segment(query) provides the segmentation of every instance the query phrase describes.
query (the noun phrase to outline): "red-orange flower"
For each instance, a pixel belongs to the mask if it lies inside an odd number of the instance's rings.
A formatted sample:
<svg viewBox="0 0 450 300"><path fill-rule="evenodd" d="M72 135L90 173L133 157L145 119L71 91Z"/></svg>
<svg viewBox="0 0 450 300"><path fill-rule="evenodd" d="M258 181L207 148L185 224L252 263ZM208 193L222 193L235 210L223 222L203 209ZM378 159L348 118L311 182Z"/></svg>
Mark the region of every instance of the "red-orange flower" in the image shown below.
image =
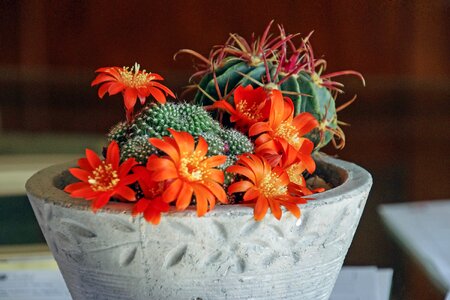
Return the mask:
<svg viewBox="0 0 450 300"><path fill-rule="evenodd" d="M200 137L196 148L194 138L188 132L180 132L170 129L169 130L173 137L164 137L163 139L151 138L149 140L152 145L167 154L167 156L161 157L153 156L148 159L147 167L152 173L153 180L158 182L165 181L168 185L162 195L162 200L168 203L176 200L176 209L183 210L187 208L191 202L193 196L195 196L198 217L204 215L208 210L208 203L211 210L214 206L216 197L221 203L227 203L227 198L222 186L224 179L223 171L214 168L223 164L226 160L226 156L220 155L209 157L205 157L209 147L204 139Z"/></svg>
<svg viewBox="0 0 450 300"><path fill-rule="evenodd" d="M311 153L314 147L313 143L308 140L307 142L303 143L301 149L297 151L291 146L289 144L287 151L285 151L281 158L280 167L284 169L288 175L290 182L288 186L289 191L292 195L299 196L311 195L312 194L324 191L323 187L311 190L307 186L307 184L303 174L306 169L307 163L305 164L306 159L302 155L307 156L311 159ZM298 152L301 152L300 156Z"/></svg>
<svg viewBox="0 0 450 300"><path fill-rule="evenodd" d="M168 203L164 202L161 196L164 189L164 183L154 181L149 170L142 166L138 166L133 168L133 172L139 176L138 182L144 196L136 203L133 209L132 214L134 216L140 213L143 213L145 219L155 225L159 224L161 217L161 212L169 212L169 207Z"/></svg>
<svg viewBox="0 0 450 300"><path fill-rule="evenodd" d="M303 136L319 125L317 121L312 114L305 112L293 117L294 109L292 101L288 98L284 99L280 91L276 90L272 90L271 95L271 105L269 119L267 122L259 122L251 126L249 130L249 136L254 136L259 135L255 142L256 147L255 152L263 156L268 159L272 166L278 165L284 152L286 152L289 145L293 147L303 159L303 162L310 173L314 172L315 168L315 164L310 155L312 150L309 151L311 144L309 140ZM303 151L305 147L307 151Z"/></svg>
<svg viewBox="0 0 450 300"><path fill-rule="evenodd" d="M262 86L255 89L250 85L246 86L247 87L238 86L233 94L234 98L234 107L226 100L220 100L215 102L211 107L226 110L231 116L230 121L236 123L236 128L242 132L246 132L250 126L258 122L266 120L269 112L268 97Z"/></svg>
<svg viewBox="0 0 450 300"><path fill-rule="evenodd" d="M131 68L127 67L106 67L98 69L94 72L99 73L90 86L93 86L99 84L98 97L103 98L105 94L114 95L122 91L125 107L127 112L127 116L130 116L138 97L140 100L141 104L144 104L147 97L151 95L160 103L163 104L166 102L166 96L168 95L175 98L175 96L171 90L155 80L164 80L159 74L153 73L147 73L145 70L141 71L139 64L135 63Z"/></svg>
<svg viewBox="0 0 450 300"><path fill-rule="evenodd" d="M101 160L94 151L86 148L86 158L82 158L77 161L80 168L73 168L69 169L70 173L75 177L82 181L65 186L64 191L70 193L70 196L76 198L84 198L87 200L92 200L92 209L95 211L104 206L108 203L111 197L117 197L124 200L131 201L136 201L135 193L128 185L134 183L137 179L136 174L129 174L131 169L137 162L132 158L128 159L120 165L119 147L114 140L108 146L106 160Z"/></svg>
<svg viewBox="0 0 450 300"><path fill-rule="evenodd" d="M263 219L269 207L273 215L278 219L282 217L281 205L286 207L295 217L300 218L300 210L298 204L306 203L306 200L299 197L291 196L288 190L288 186L290 182L288 174L280 167L272 167L265 158L250 154L242 154L236 164L227 168L228 172L239 174L247 178L229 185L228 193L244 193L243 201L256 201L254 209L254 218L258 221Z"/></svg>

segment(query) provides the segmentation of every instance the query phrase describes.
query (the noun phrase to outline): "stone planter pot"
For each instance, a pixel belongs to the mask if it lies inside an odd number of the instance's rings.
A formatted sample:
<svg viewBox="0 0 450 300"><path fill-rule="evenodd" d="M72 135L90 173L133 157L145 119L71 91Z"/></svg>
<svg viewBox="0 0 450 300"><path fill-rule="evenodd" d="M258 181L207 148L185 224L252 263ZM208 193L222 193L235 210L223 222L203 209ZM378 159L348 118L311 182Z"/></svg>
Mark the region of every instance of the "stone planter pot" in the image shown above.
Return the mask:
<svg viewBox="0 0 450 300"><path fill-rule="evenodd" d="M61 190L71 180L67 168L75 163L57 165L40 171L28 180L26 187L30 201L48 244L57 262L71 294L74 299L230 299L328 299L354 234L365 204L372 182L370 174L354 164L327 157L318 160L318 170L339 186L322 194L314 195L316 199L302 206L302 217L299 222L289 213L285 213L280 222L268 214L262 222L254 222L252 207L236 205L219 206L202 218L197 218L195 210L167 213L157 227L149 224L141 217L133 218L130 214L131 204L111 203L95 214L89 208L90 202L80 199L73 199Z"/></svg>

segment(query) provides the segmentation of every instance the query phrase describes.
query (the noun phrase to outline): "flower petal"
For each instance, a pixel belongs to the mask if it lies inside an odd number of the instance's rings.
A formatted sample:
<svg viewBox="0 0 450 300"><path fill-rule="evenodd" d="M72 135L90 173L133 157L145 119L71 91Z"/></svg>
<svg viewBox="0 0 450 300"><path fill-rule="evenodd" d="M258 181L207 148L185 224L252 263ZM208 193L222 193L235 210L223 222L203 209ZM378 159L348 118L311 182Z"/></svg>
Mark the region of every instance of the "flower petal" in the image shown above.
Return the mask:
<svg viewBox="0 0 450 300"><path fill-rule="evenodd" d="M275 200L270 200L268 201L271 211L272 215L277 219L280 220L282 215L282 210L281 212L280 204Z"/></svg>
<svg viewBox="0 0 450 300"><path fill-rule="evenodd" d="M86 149L85 151L86 157L90 165L91 165L92 169L96 169L101 163L101 161L97 154L93 151L89 149Z"/></svg>
<svg viewBox="0 0 450 300"><path fill-rule="evenodd" d="M134 216L138 215L140 213L144 212L149 205L151 201L145 198L141 198L140 200L136 202L137 203L133 206L132 215Z"/></svg>
<svg viewBox="0 0 450 300"><path fill-rule="evenodd" d="M223 204L228 203L227 197L222 185L219 184L213 181L207 180L206 179L205 184L206 186L220 202L225 203Z"/></svg>
<svg viewBox="0 0 450 300"><path fill-rule="evenodd" d="M111 164L114 170L118 170L120 161L119 147L116 141L112 140L114 141L111 141L107 149L106 160L107 163Z"/></svg>
<svg viewBox="0 0 450 300"><path fill-rule="evenodd" d="M253 187L255 185L249 181L243 180L242 181L236 182L232 184L228 187L228 193L231 194L235 193L244 192Z"/></svg>
<svg viewBox="0 0 450 300"><path fill-rule="evenodd" d="M90 189L90 185L88 183L84 182L77 182L67 185L64 189L64 191L68 193L71 193L77 190L88 188Z"/></svg>
<svg viewBox="0 0 450 300"><path fill-rule="evenodd" d="M163 201L168 203L174 201L178 196L183 185L183 181L179 179L174 180L163 193L162 198Z"/></svg>
<svg viewBox="0 0 450 300"><path fill-rule="evenodd" d="M157 88L149 87L148 89L149 91L152 95L159 103L164 104L166 103L166 98L164 94L158 89Z"/></svg>
<svg viewBox="0 0 450 300"><path fill-rule="evenodd" d="M92 210L95 212L99 209L105 206L109 201L111 197L111 194L109 193L101 193L98 198L94 199L91 206Z"/></svg>
<svg viewBox="0 0 450 300"><path fill-rule="evenodd" d="M264 196L260 195L257 200L254 209L254 217L256 221L259 221L263 219L267 212L269 206L267 202L267 200Z"/></svg>
<svg viewBox="0 0 450 300"><path fill-rule="evenodd" d="M254 199L260 196L260 192L254 187L249 189L248 189L244 195L243 198L244 201L249 201Z"/></svg>
<svg viewBox="0 0 450 300"><path fill-rule="evenodd" d="M135 195L135 191L130 188L126 186L121 186L115 190L116 195L117 194L126 200L131 201L135 201L136 199Z"/></svg>
<svg viewBox="0 0 450 300"><path fill-rule="evenodd" d="M91 176L90 172L87 171L82 169L76 168L70 168L69 171L73 176L82 181L86 182L88 181L90 174Z"/></svg>
<svg viewBox="0 0 450 300"><path fill-rule="evenodd" d="M189 206L192 199L193 189L188 183L184 182L176 202L176 206L177 210L183 210L187 208Z"/></svg>
<svg viewBox="0 0 450 300"><path fill-rule="evenodd" d="M216 167L221 165L225 163L227 158L225 155L217 155L208 158L203 161L208 167L209 168Z"/></svg>
<svg viewBox="0 0 450 300"><path fill-rule="evenodd" d="M236 173L244 176L251 180L251 181L255 183L256 181L256 177L254 173L249 169L245 167L237 165L232 165L226 169L226 171L232 173Z"/></svg>
<svg viewBox="0 0 450 300"><path fill-rule="evenodd" d="M175 147L169 143L160 139L154 138L150 138L149 141L153 146L160 150L164 152L176 163L178 163L180 159L179 153Z"/></svg>
<svg viewBox="0 0 450 300"><path fill-rule="evenodd" d="M181 154L182 153L191 153L194 151L195 143L194 139L192 135L186 132L173 130L174 129L169 128L168 130L172 135L175 141L179 148Z"/></svg>
<svg viewBox="0 0 450 300"><path fill-rule="evenodd" d="M124 103L127 110L132 110L134 107L136 103L138 95L137 94L137 90L134 88L126 88L124 94Z"/></svg>

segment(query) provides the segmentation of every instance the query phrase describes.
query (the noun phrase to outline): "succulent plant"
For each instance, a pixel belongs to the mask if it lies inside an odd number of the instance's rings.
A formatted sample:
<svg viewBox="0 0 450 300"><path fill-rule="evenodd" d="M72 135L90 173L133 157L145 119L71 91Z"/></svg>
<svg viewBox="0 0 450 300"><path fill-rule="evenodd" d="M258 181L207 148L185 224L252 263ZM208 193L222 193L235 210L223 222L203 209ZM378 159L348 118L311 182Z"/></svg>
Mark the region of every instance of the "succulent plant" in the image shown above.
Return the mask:
<svg viewBox="0 0 450 300"><path fill-rule="evenodd" d="M147 160L150 155L158 153L157 149L148 142L150 137L146 135L141 136L135 136L127 140L121 147L121 159L122 161L133 157L138 163L145 164Z"/></svg>
<svg viewBox="0 0 450 300"><path fill-rule="evenodd" d="M233 129L222 128L219 123L215 120L200 106L194 104L184 103L168 103L164 104L153 104L146 107L129 123L125 122L120 122L113 127L108 134L108 141L115 140L119 144L121 151L121 160L123 161L133 156L140 164L145 164L149 156L154 153L158 153L157 149L149 143L148 138L155 137L159 138L170 135L168 128L185 131L194 136L197 141L200 136L205 139L208 144L208 156L221 155L225 155L229 156L222 169L234 163L237 155L247 152L253 152L253 143L243 134ZM230 182L232 174L225 174Z"/></svg>
<svg viewBox="0 0 450 300"><path fill-rule="evenodd" d="M337 148L342 148L345 143L345 137L343 132L340 128L336 112L340 110L335 107L335 100L338 94L342 92L342 84L332 80L333 77L346 74L355 75L364 80L360 73L353 71L344 71L323 75L326 65L325 60L315 58L309 39L310 35L302 39L298 47L294 46L293 40L297 35L292 34L286 35L282 26L278 26L280 35L272 38L269 33L273 20L268 26L261 37L248 42L242 37L236 34L231 34L227 42L222 46L215 46L207 58L192 50L184 49L177 52L191 54L200 59L201 63L197 65L198 71L190 78L199 77L199 83L194 85L197 90L194 100L198 105L209 105L214 100L225 99L232 102L232 92L238 85L245 86L250 84L254 86L264 86L267 90L276 89L281 90L284 95L290 97L294 103L296 115L303 112L308 112L314 115L319 122L319 127L307 136L314 142L315 148L319 149L332 141Z"/></svg>
<svg viewBox="0 0 450 300"><path fill-rule="evenodd" d="M254 148L253 144L245 135L238 131L234 129L221 130L220 135L225 143L226 150L225 153L226 155L235 156L239 155L243 153L253 153Z"/></svg>

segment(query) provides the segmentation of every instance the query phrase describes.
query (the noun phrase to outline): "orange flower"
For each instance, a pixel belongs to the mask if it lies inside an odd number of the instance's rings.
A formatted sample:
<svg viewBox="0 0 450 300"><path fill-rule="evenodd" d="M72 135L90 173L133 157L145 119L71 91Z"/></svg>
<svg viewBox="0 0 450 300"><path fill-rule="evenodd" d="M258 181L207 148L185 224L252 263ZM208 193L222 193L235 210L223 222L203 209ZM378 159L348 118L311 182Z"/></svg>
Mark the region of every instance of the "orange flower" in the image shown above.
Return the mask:
<svg viewBox="0 0 450 300"><path fill-rule="evenodd" d="M291 146L289 145L287 150L282 156L280 166L285 170L289 177L290 182L288 186L288 189L291 195L300 196L310 195L316 193L324 191L324 189L320 188L312 190L308 189L303 173L306 169L306 167L309 163L305 157L311 158L311 153L314 147L313 143L308 140L303 143L301 149L297 151ZM302 154L299 155L298 152Z"/></svg>
<svg viewBox="0 0 450 300"><path fill-rule="evenodd" d="M226 100L218 100L210 107L222 109L231 114L230 121L236 123L236 128L242 132L246 132L250 126L258 122L266 120L268 116L268 99L267 94L262 86L255 89L250 85L246 86L247 87L238 86L234 92L234 107Z"/></svg>
<svg viewBox="0 0 450 300"><path fill-rule="evenodd" d="M116 142L112 141L108 146L106 160L101 160L94 151L86 148L86 158L81 158L78 162L79 168L73 168L69 169L70 173L75 177L82 181L76 183L70 184L65 187L64 191L70 193L70 196L76 198L84 198L87 200L93 200L92 205L92 209L96 211L104 206L109 202L110 198L115 196L128 201L136 201L135 192L126 185L136 182L137 178L135 174L129 174L131 168L138 163L132 158L128 159L120 165L119 148Z"/></svg>
<svg viewBox="0 0 450 300"><path fill-rule="evenodd" d="M168 129L174 138L164 136L163 140L155 138L148 139L152 145L168 155L164 157L151 156L148 160L147 167L152 173L153 180L160 182L165 181L168 185L162 195L162 200L168 203L176 200L176 209L183 210L187 208L191 202L193 194L196 200L198 216L203 216L208 210L208 203L211 210L214 206L216 197L221 203L227 203L227 198L222 186L224 179L223 171L214 168L223 164L226 160L226 156L220 155L209 157L205 157L209 147L204 139L200 137L196 148L194 138L188 132L179 132L172 129Z"/></svg>
<svg viewBox="0 0 450 300"><path fill-rule="evenodd" d="M251 154L245 154L240 156L238 162L234 165L227 168L228 172L240 174L248 179L246 180L241 180L230 185L228 189L228 193L239 193L244 192L243 201L256 201L254 209L254 218L258 221L263 219L269 207L273 215L279 220L282 215L280 205L285 206L295 217L300 218L300 210L297 204L306 203L306 200L299 197L294 197L289 194L288 187L290 182L288 174L280 167L273 167L262 157Z"/></svg>
<svg viewBox="0 0 450 300"><path fill-rule="evenodd" d="M293 117L294 108L292 101L288 98L284 99L280 91L273 89L270 96L271 100L271 105L269 119L267 122L259 122L251 126L249 130L249 136L254 136L259 135L255 142L256 147L255 152L263 156L268 159L272 166L278 165L284 152L286 152L289 145L293 147L304 160L303 162L310 173L314 172L315 168L315 164L310 156L311 152L307 153L311 145L309 140L303 136L319 125L317 121L312 114L305 112ZM301 151L305 146L307 151Z"/></svg>
<svg viewBox="0 0 450 300"><path fill-rule="evenodd" d="M133 168L133 172L139 176L138 182L144 196L136 203L133 209L132 215L135 216L140 213L143 213L145 219L155 225L159 224L161 217L161 212L169 212L169 205L163 201L161 196L164 189L164 183L154 181L150 172L146 168L141 166L136 166L138 167Z"/></svg>
<svg viewBox="0 0 450 300"><path fill-rule="evenodd" d="M98 97L103 98L105 94L114 95L120 92L122 92L127 113L127 117L130 117L138 97L140 100L141 104L144 104L147 97L151 95L160 103L163 104L166 102L166 95L169 95L175 99L175 96L171 90L155 80L164 80L159 74L153 73L147 73L145 70L141 71L139 64L136 63L132 68L126 67L121 68L117 67L106 67L98 69L94 72L99 73L90 86L93 86L99 84L101 85L98 91Z"/></svg>

